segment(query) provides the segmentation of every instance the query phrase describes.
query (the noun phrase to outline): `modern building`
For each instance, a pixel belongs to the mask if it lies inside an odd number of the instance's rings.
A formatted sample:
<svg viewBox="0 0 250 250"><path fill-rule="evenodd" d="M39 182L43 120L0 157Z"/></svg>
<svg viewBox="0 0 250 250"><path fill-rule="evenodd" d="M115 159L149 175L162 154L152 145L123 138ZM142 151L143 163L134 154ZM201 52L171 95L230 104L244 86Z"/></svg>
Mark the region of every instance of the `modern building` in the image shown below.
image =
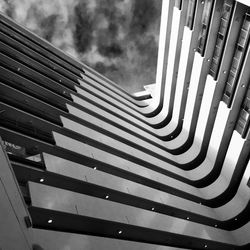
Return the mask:
<svg viewBox="0 0 250 250"><path fill-rule="evenodd" d="M250 24L250 9L248 1L218 0L163 0L156 83L145 87L145 91L130 95L106 78L85 65L78 62L3 15L0 15L0 133L2 140L0 174L0 250L40 249L39 245L44 249L101 249L133 249L156 250L181 248L188 249L250 249L250 180L250 132L249 128L250 106L250 48L249 44Z"/></svg>

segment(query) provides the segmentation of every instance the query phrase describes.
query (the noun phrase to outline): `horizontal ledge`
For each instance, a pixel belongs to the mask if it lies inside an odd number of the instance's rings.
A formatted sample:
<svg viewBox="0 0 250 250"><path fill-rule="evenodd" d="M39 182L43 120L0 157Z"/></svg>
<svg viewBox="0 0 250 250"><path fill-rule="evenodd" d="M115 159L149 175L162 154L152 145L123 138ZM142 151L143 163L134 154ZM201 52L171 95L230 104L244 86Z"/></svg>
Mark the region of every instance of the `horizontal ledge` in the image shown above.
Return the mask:
<svg viewBox="0 0 250 250"><path fill-rule="evenodd" d="M236 248L237 246L229 244L183 235L142 227L100 219L68 213L42 208L30 206L29 210L32 220L32 224L34 228L64 232L97 236L120 239L139 242L184 248L201 249L205 248L218 250L216 249L232 250Z"/></svg>

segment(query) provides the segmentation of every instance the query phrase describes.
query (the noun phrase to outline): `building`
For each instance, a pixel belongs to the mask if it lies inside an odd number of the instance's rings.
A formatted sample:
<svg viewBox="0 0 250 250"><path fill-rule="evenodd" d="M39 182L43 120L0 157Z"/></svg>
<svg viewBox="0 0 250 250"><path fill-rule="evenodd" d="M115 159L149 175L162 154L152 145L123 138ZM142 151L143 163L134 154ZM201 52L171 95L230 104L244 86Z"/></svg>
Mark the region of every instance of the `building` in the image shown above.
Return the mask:
<svg viewBox="0 0 250 250"><path fill-rule="evenodd" d="M250 102L249 80L250 54L249 38L250 28L250 9L246 1L220 0L164 0L162 7L162 17L156 83L145 87L144 91L131 96L112 82L86 66L76 61L3 15L0 16L0 113L1 158L0 249L32 249L32 244L37 244L47 249L59 249L60 242L68 235L80 240L83 249L219 249L249 249L250 231L249 174L250 137L249 128ZM55 230L66 234L55 233Z"/></svg>

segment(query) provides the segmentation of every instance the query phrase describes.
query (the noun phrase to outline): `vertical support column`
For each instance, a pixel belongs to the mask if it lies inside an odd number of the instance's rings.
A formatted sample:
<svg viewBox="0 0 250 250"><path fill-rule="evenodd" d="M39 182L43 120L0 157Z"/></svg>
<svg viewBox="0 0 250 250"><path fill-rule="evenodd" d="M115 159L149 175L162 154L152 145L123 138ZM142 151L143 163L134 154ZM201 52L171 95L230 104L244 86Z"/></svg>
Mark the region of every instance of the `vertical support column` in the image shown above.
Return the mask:
<svg viewBox="0 0 250 250"><path fill-rule="evenodd" d="M25 218L30 218L28 211L25 206L23 198L13 171L3 147L3 143L0 137L0 202L0 249L22 250L26 250L31 249L32 239L31 231L27 228L27 224L25 222Z"/></svg>

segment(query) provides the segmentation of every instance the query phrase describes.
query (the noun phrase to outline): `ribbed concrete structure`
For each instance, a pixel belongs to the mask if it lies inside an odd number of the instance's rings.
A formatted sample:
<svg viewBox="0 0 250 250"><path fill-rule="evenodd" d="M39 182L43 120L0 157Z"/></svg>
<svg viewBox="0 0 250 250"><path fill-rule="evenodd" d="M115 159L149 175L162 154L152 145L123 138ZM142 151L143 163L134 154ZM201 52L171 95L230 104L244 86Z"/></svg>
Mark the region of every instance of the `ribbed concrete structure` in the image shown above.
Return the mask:
<svg viewBox="0 0 250 250"><path fill-rule="evenodd" d="M0 15L0 134L4 145L1 149L0 248L13 250L32 249L32 244L39 244L46 249L57 249L56 244L47 239L56 231L86 235L82 240L83 249L196 249L250 249L249 163L250 147L249 119L250 115L250 48L249 44L250 24L250 8L245 3L229 0L185 0L181 1L163 0L156 84L146 86L144 91L131 96L112 82L88 67L76 61L46 42L4 16Z"/></svg>

